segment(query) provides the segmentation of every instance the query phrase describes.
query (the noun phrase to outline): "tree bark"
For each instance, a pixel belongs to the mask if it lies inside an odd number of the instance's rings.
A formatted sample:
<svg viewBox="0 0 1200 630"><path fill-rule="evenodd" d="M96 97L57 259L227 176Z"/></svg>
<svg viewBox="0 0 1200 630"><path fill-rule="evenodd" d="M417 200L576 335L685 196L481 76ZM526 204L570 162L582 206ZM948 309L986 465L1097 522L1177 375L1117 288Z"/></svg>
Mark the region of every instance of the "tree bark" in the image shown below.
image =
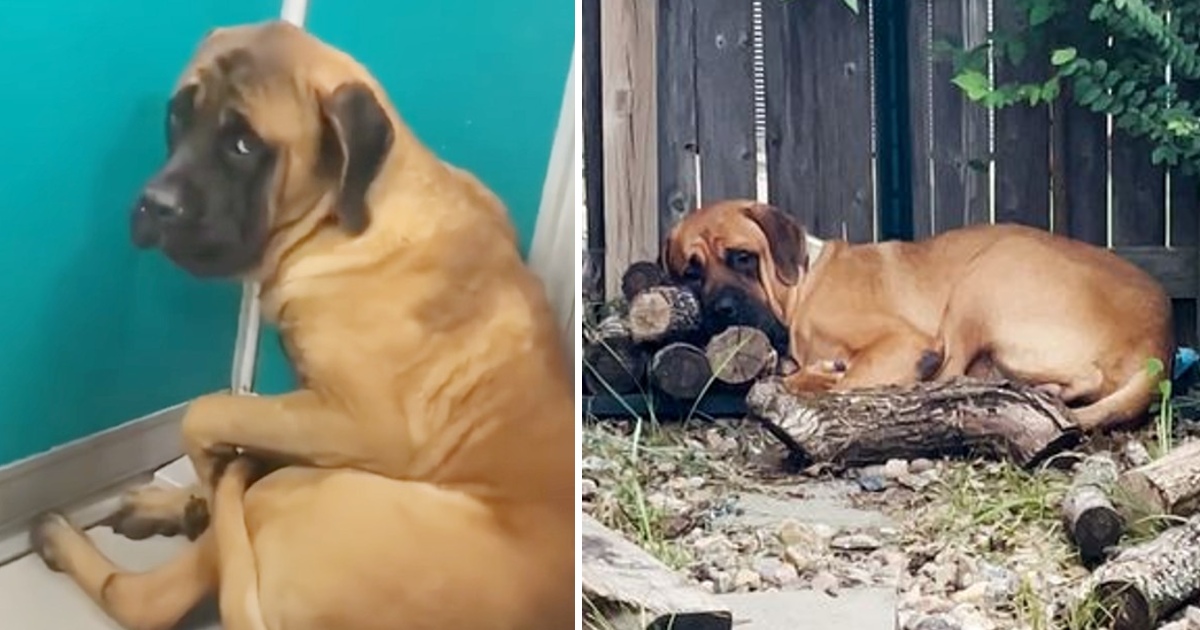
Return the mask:
<svg viewBox="0 0 1200 630"><path fill-rule="evenodd" d="M773 369L777 362L777 355L766 334L761 330L746 326L731 326L713 337L706 345L705 352L716 379L731 385L740 385L748 382Z"/></svg>
<svg viewBox="0 0 1200 630"><path fill-rule="evenodd" d="M637 295L653 287L667 285L670 281L668 275L661 265L648 261L638 261L629 266L623 275L621 281L622 293L627 302L631 302Z"/></svg>
<svg viewBox="0 0 1200 630"><path fill-rule="evenodd" d="M1193 517L1185 523L1162 532L1157 538L1123 550L1114 558L1098 568L1093 575L1094 595L1112 618L1112 630L1151 630L1162 619L1200 593L1200 517Z"/></svg>
<svg viewBox="0 0 1200 630"><path fill-rule="evenodd" d="M686 580L618 533L607 528L586 513L582 518L582 593L585 600L585 615L606 617L614 627L659 628L703 628L713 630L729 630L732 626L732 616L728 607L710 594L688 585ZM632 614L638 618L615 621L612 617L627 617Z"/></svg>
<svg viewBox="0 0 1200 630"><path fill-rule="evenodd" d="M712 372L704 352L695 346L677 341L657 351L651 360L650 369L651 381L658 389L674 398L682 400L690 400L700 397L712 382Z"/></svg>
<svg viewBox="0 0 1200 630"><path fill-rule="evenodd" d="M695 333L700 329L701 319L699 303L696 297L691 291L673 286L660 286L647 289L634 297L629 304L628 319L631 336L635 342L651 342L664 343L681 340Z"/></svg>
<svg viewBox="0 0 1200 630"><path fill-rule="evenodd" d="M1119 479L1120 486L1138 503L1137 507L1157 513L1191 516L1200 506L1200 441L1193 441L1177 447L1158 459L1128 471Z"/></svg>
<svg viewBox="0 0 1200 630"><path fill-rule="evenodd" d="M1116 485L1119 473L1116 462L1107 453L1098 453L1086 457L1077 467L1072 483L1061 504L1062 517L1069 536L1079 550L1080 556L1086 565L1093 566L1105 558L1106 551L1116 545L1124 531L1124 521L1111 502L1110 495L1112 488Z"/></svg>
<svg viewBox="0 0 1200 630"><path fill-rule="evenodd" d="M618 315L613 315L602 321L591 334L584 350L583 380L588 390L594 394L630 394L638 391L643 384L648 361L648 353L632 340L627 321Z"/></svg>
<svg viewBox="0 0 1200 630"><path fill-rule="evenodd" d="M770 378L755 383L747 397L747 407L778 438L784 442L803 463L826 462L849 467L886 462L893 458L937 457L970 453L991 456L1006 456L1020 465L1029 466L1078 439L1079 430L1063 405L1036 391L1009 382L961 379L947 383L922 383L908 387L887 387L796 395L786 391L780 379Z"/></svg>

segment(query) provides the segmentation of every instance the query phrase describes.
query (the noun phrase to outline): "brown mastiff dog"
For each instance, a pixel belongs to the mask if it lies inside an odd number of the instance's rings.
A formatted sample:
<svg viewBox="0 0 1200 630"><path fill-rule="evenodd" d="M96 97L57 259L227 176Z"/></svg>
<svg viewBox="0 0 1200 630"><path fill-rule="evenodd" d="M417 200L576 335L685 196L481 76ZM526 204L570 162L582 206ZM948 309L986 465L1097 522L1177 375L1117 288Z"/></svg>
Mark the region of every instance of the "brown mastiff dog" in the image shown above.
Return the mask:
<svg viewBox="0 0 1200 630"><path fill-rule="evenodd" d="M140 490L111 522L126 532L177 531L211 500L211 524L174 560L150 572L132 573L117 567L61 515L45 515L35 524L33 546L51 567L65 572L101 607L127 629L169 628L208 593L218 593L223 626L229 630L555 629L570 627L574 618L575 464L573 396L567 357L540 282L524 264L502 202L471 175L441 162L407 130L377 81L351 57L282 22L218 29L205 38L169 103L169 159L144 190L131 219L134 242L155 247L196 276L253 278L261 283L264 314L277 322L302 383L300 390L278 396L207 395L192 402L183 423L186 449L202 481L193 491Z"/></svg>
<svg viewBox="0 0 1200 630"><path fill-rule="evenodd" d="M751 201L729 200L696 210L673 229L664 247L664 262L673 275L699 292L706 317L719 327L737 323L761 326L801 367L787 381L794 390L835 389L904 384L960 376L1001 376L1035 385L1055 394L1072 407L1083 429L1107 428L1143 417L1154 395L1157 379L1145 369L1151 356L1168 365L1172 347L1171 303L1160 286L1143 271L1107 250L1027 227L1008 225L967 227L914 243L896 242L860 245L813 239L783 211Z"/></svg>

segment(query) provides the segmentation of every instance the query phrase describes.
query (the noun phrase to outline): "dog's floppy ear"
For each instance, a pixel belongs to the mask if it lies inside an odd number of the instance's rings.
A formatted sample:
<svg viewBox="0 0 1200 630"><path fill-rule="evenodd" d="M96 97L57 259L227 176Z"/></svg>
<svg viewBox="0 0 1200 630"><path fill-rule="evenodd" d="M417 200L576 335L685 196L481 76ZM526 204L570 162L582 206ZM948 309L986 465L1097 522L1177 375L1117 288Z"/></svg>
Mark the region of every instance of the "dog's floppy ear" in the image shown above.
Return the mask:
<svg viewBox="0 0 1200 630"><path fill-rule="evenodd" d="M804 231L796 221L777 208L764 204L754 204L745 209L746 215L754 221L764 233L769 244L776 277L785 285L792 286L799 282L800 270L807 267L807 255Z"/></svg>
<svg viewBox="0 0 1200 630"><path fill-rule="evenodd" d="M355 82L341 85L330 94L321 97L321 110L328 136L323 143L323 149L337 151L339 193L335 211L341 227L352 235L361 234L368 227L370 220L369 210L366 205L366 196L370 186L377 175L393 144L395 135L391 122L371 88L364 84Z"/></svg>

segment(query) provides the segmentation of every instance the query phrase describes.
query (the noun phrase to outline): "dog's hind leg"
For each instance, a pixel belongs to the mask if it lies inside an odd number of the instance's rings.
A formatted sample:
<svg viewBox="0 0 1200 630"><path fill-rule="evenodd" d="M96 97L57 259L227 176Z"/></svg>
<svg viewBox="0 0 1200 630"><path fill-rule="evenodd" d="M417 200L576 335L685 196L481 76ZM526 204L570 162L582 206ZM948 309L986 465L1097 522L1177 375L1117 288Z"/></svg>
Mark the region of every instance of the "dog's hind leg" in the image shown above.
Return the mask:
<svg viewBox="0 0 1200 630"><path fill-rule="evenodd" d="M94 602L123 627L129 630L163 630L173 627L206 595L213 591L217 583L216 549L212 535L205 534L185 548L179 555L157 568L144 572L130 572L117 567L94 544L86 534L78 529L62 515L51 513L39 517L32 526L31 540L34 551L54 570L67 573Z"/></svg>
<svg viewBox="0 0 1200 630"><path fill-rule="evenodd" d="M246 487L255 475L255 463L249 457L238 457L227 466L218 480L214 495L212 528L216 536L220 560L220 586L219 599L222 622L225 630L267 630L259 601L258 569L245 518L244 500Z"/></svg>

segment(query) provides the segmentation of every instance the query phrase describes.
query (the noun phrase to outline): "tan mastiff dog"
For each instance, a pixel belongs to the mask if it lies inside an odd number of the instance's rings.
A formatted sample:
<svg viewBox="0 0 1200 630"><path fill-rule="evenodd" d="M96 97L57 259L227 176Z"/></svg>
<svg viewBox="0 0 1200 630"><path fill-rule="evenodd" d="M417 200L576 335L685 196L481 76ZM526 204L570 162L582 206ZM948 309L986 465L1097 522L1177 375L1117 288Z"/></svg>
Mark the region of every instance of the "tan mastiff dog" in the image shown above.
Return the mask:
<svg viewBox="0 0 1200 630"><path fill-rule="evenodd" d="M215 591L226 630L521 630L570 628L574 615L574 417L569 365L541 284L522 262L512 226L500 201L473 176L440 161L407 130L377 81L354 59L283 22L219 29L205 38L169 101L169 161L147 186L132 216L135 243L159 248L179 266L198 276L251 278L261 282L264 314L277 322L302 383L300 390L278 396L209 395L192 402L183 424L186 449L202 480L195 492L139 491L113 521L118 529L181 530L187 513L211 500L211 526L172 561L147 573L131 573L115 565L59 514L40 518L33 533L34 547L50 566L67 574L107 613L128 629L170 628L204 596Z"/></svg>
<svg viewBox="0 0 1200 630"><path fill-rule="evenodd" d="M762 327L801 367L787 382L794 390L835 389L904 384L960 376L1000 376L1036 385L1061 397L1073 409L1081 426L1087 430L1107 428L1143 417L1154 395L1157 381L1145 368L1152 356L1168 364L1173 345L1170 301L1160 286L1139 268L1104 249L1018 225L977 226L951 231L923 241L858 245L812 239L798 223L776 208L746 200L729 200L700 208L672 229L664 249L664 261L673 275L699 293L705 314L715 325L746 324Z"/></svg>

